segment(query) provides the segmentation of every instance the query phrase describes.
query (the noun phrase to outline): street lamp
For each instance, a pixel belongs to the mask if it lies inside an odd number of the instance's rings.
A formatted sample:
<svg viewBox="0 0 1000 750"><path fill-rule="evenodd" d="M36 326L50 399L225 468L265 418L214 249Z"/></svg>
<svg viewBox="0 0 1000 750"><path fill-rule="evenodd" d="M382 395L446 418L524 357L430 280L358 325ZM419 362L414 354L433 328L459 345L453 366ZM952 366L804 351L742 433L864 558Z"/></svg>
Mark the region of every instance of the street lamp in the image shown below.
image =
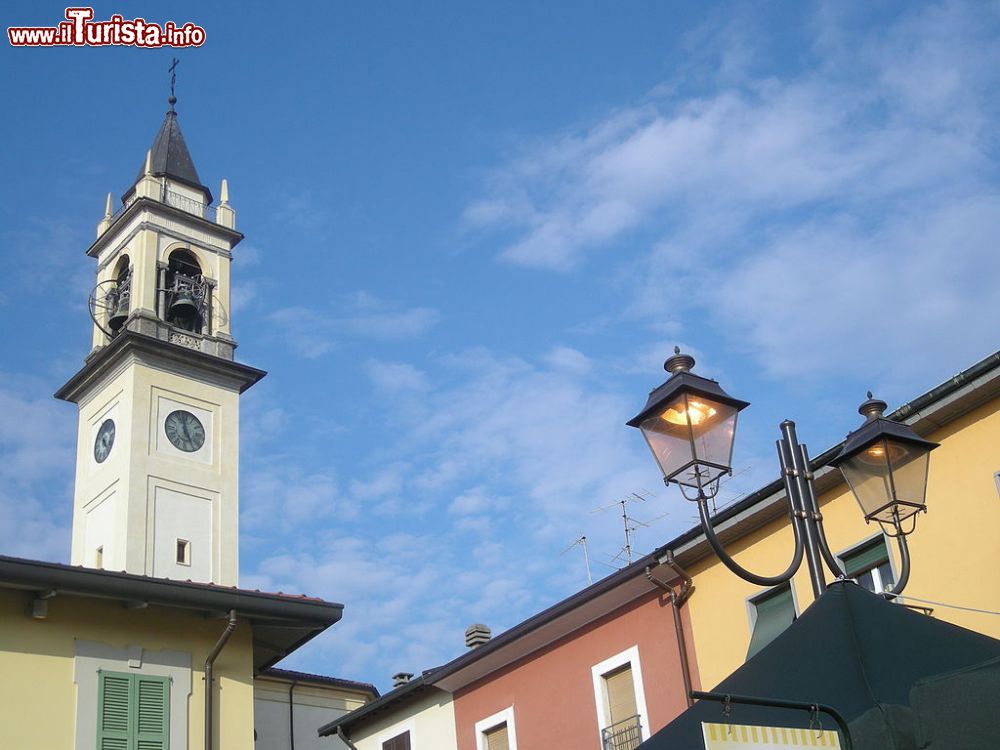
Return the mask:
<svg viewBox="0 0 1000 750"><path fill-rule="evenodd" d="M722 562L740 577L756 585L773 586L787 581L797 572L805 555L814 594L817 598L826 588L822 562L838 577L844 577L844 569L828 546L816 496L806 446L798 443L794 421L781 422L782 438L776 442L794 539L793 559L786 570L777 576L761 576L745 569L727 554L712 525L708 503L718 493L721 477L732 474L731 461L738 413L749 404L728 395L717 382L691 373L695 359L676 348L663 367L672 374L667 381L651 392L643 410L626 424L639 428L651 450L667 484L677 484L685 498L697 503L704 535ZM910 564L906 536L914 530L917 512L926 511L926 489L929 454L937 445L916 435L909 427L882 416L887 404L869 395L858 411L867 419L861 427L847 436L840 454L831 463L841 469L868 522L877 521L888 535L897 539L902 567L899 580L889 593L899 594L908 581Z"/></svg>

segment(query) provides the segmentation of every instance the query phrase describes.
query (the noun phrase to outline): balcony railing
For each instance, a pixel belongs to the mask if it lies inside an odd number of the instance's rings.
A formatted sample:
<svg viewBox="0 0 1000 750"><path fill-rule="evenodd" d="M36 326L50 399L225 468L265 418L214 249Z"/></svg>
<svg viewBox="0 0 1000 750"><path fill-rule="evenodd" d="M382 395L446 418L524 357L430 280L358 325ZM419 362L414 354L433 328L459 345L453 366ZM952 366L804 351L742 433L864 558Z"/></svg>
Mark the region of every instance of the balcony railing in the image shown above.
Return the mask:
<svg viewBox="0 0 1000 750"><path fill-rule="evenodd" d="M209 216L210 207L204 203L164 188L162 192L162 202L186 212L212 221L215 218Z"/></svg>
<svg viewBox="0 0 1000 750"><path fill-rule="evenodd" d="M214 207L181 194L170 190L161 185L160 192L160 201L166 204L210 221L216 221ZM111 218L112 224L137 200L137 193L132 193L124 204L115 211Z"/></svg>
<svg viewBox="0 0 1000 750"><path fill-rule="evenodd" d="M602 729L602 742L603 750L634 750L642 743L642 735L640 717L636 715Z"/></svg>

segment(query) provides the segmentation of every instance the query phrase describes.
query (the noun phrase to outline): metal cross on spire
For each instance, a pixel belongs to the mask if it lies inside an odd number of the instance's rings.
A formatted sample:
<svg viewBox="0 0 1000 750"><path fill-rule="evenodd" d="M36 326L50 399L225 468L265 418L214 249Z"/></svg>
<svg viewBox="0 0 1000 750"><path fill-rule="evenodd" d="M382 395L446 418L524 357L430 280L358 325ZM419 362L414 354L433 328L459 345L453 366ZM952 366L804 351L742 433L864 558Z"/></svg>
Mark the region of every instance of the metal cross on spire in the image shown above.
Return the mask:
<svg viewBox="0 0 1000 750"><path fill-rule="evenodd" d="M175 91L176 77L176 68L179 63L178 58L173 58L172 63L168 70L171 74L170 85L170 96L168 100L172 112L176 101Z"/></svg>

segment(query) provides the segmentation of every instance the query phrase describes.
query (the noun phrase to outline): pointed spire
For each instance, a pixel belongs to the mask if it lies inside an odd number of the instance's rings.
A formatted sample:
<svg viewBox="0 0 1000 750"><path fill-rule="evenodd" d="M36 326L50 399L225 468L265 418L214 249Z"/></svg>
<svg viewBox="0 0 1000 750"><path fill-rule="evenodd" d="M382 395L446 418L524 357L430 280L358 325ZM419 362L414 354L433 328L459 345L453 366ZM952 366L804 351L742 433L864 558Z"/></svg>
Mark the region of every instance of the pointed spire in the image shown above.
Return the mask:
<svg viewBox="0 0 1000 750"><path fill-rule="evenodd" d="M228 205L229 199L229 188L227 179L223 178L221 182L220 193L220 203L224 205Z"/></svg>
<svg viewBox="0 0 1000 750"><path fill-rule="evenodd" d="M113 212L113 200L112 193L108 192L106 199L106 202L104 218L107 220L111 219Z"/></svg>
<svg viewBox="0 0 1000 750"><path fill-rule="evenodd" d="M165 177L201 191L205 195L205 204L210 204L213 200L211 192L200 180L180 129L177 116L171 104L171 109L167 112L151 148L147 153L144 165L129 192L130 194L137 183L145 176Z"/></svg>

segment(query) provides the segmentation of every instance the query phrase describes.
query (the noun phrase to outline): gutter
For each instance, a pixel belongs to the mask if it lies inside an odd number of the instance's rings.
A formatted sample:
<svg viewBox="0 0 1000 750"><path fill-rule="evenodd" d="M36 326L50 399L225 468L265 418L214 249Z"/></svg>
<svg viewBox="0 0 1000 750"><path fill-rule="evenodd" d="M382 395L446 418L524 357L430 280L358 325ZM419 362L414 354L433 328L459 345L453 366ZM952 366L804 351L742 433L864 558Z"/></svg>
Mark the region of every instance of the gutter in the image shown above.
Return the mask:
<svg viewBox="0 0 1000 750"><path fill-rule="evenodd" d="M229 613L227 624L223 632L207 658L204 667L205 691L205 741L204 746L205 750L212 750L213 728L213 691L212 687L214 662L230 638L237 625L236 612L234 608Z"/></svg>
<svg viewBox="0 0 1000 750"><path fill-rule="evenodd" d="M683 580L679 591L674 589L673 586L655 577L650 566L645 567L645 575L647 579L658 587L667 592L670 599L675 631L675 637L678 649L685 699L688 707L693 707L691 670L687 652L686 640L679 610L691 595L694 589L692 578L674 559L672 553L668 551L664 562Z"/></svg>
<svg viewBox="0 0 1000 750"><path fill-rule="evenodd" d="M349 739L344 731L342 726L338 726L336 729L336 736L351 750L359 750Z"/></svg>

